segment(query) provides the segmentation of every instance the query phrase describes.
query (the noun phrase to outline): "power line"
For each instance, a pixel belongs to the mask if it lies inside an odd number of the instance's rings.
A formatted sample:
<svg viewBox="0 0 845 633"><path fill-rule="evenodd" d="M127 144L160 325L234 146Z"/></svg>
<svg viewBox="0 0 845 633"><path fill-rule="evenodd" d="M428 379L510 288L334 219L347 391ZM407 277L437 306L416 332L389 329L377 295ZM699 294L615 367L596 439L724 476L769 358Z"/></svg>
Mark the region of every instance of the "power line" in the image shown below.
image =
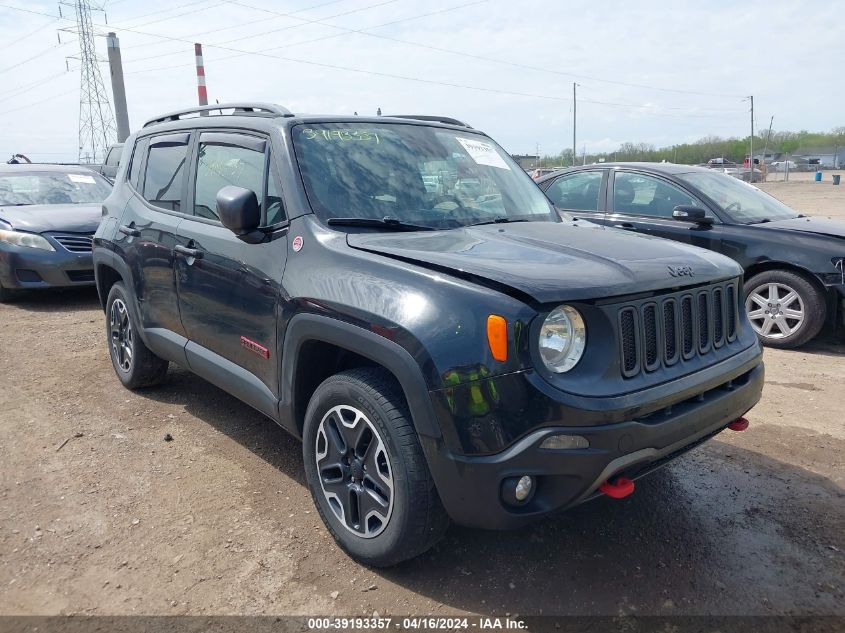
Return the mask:
<svg viewBox="0 0 845 633"><path fill-rule="evenodd" d="M44 49L35 54L30 57L20 61L5 68L0 69L0 74L7 72L21 66L50 52L66 46L69 42L60 43L52 45L46 49Z"/></svg>
<svg viewBox="0 0 845 633"><path fill-rule="evenodd" d="M356 68L271 54L265 51L246 51L228 46L222 44L208 44L207 47L231 52L237 54L220 59L251 55L330 69L427 84L466 89L484 92L565 102L570 103L569 99L550 95L512 91L450 82L446 82L385 72ZM140 31L125 27L124 31L145 35L171 41L188 43L193 44L190 40L176 37ZM612 107L653 107L660 107L640 104L626 104L596 101L596 105L604 105ZM0 6L16 10L43 15L50 15L28 9L24 9L0 3ZM592 102L587 100L581 100L585 102Z"/></svg>
<svg viewBox="0 0 845 633"><path fill-rule="evenodd" d="M266 18L257 20L252 20L233 25L208 30L181 36L187 38L195 38L217 32L234 29L261 22L267 22ZM286 14L280 14L280 16L291 17L298 13L302 13L311 10L346 1L347 0L328 0L328 1L309 6ZM139 44L123 47L124 49L131 48L135 48L139 46L156 46L155 42L154 44ZM169 54L178 54L184 52L181 50L157 56L153 56L141 59L150 59L154 57L165 56Z"/></svg>
<svg viewBox="0 0 845 633"><path fill-rule="evenodd" d="M536 71L618 85L685 94L731 98L737 98L740 96L659 87L613 80L609 80L583 75L565 72L542 67L519 63L456 50L433 46L412 41L369 32L370 29L379 27L370 27L366 29L352 29L331 24L325 24L329 27L342 30L347 33L357 33L370 37L402 43L439 52L456 55L479 60L502 64L517 68ZM231 3L255 10L264 11L273 14L282 15L276 11L251 5L240 0L227 0ZM386 26L392 23L386 23L378 26ZM231 40L223 43L229 43L238 40Z"/></svg>
<svg viewBox="0 0 845 633"><path fill-rule="evenodd" d="M29 89L37 87L46 83L50 82L60 76L66 74L65 70L60 72L40 79L16 88L11 91L11 94L6 94L0 99L0 103L19 96L24 92L25 92Z"/></svg>
<svg viewBox="0 0 845 633"><path fill-rule="evenodd" d="M451 11L486 2L486 0L474 0L474 1L459 5L421 14L415 15L368 27L372 29L431 16ZM296 42L277 47L266 49L268 51L278 50L292 46L310 43L336 37L345 33L344 33ZM168 53L132 60L130 63L168 56L175 53ZM314 21L285 27L282 30L303 26L314 23ZM369 5L355 11L361 11L379 6L386 3L380 3L375 5ZM341 16L347 13L327 17L322 19L330 19ZM148 72L153 69L147 69L134 72ZM242 56L243 55L228 56L229 59ZM200 34L195 34L189 37L194 37ZM181 63L180 65L171 67L182 67ZM335 26L333 25L325 24L325 26ZM213 47L213 44L207 46Z"/></svg>
<svg viewBox="0 0 845 633"><path fill-rule="evenodd" d="M211 0L193 0L193 1L171 6L167 8L127 17L118 22L118 29L121 23L128 21L132 21L169 12L190 6L194 6L200 4L208 3ZM141 25L136 24L131 26L136 27Z"/></svg>
<svg viewBox="0 0 845 633"><path fill-rule="evenodd" d="M330 16L324 18L311 20L306 18L295 17L294 19L302 21L302 24L290 25L276 29L231 39L220 42L217 46L224 44L230 44L236 42L272 34L310 24L319 24L329 26L324 20L342 17L374 8L397 2L399 0L382 0L381 2ZM270 13L274 13L273 11L265 10Z"/></svg>
<svg viewBox="0 0 845 633"><path fill-rule="evenodd" d="M0 51L4 50L15 45L21 41L47 28L52 26L52 22L48 22L32 31L12 41L7 43L0 47Z"/></svg>
<svg viewBox="0 0 845 633"><path fill-rule="evenodd" d="M33 102L28 103L0 113L0 115L5 115L36 106L49 101L53 101L58 98L76 92L78 88L73 88L73 89L57 94L52 95L49 97Z"/></svg>
<svg viewBox="0 0 845 633"><path fill-rule="evenodd" d="M223 0L218 3L184 12L175 15L167 16L154 20L133 25L133 28L137 28L159 23L188 15L194 15L197 13L218 7L227 3ZM122 29L118 25L117 29ZM190 6L189 4L184 6Z"/></svg>
<svg viewBox="0 0 845 633"><path fill-rule="evenodd" d="M253 34L243 37L221 42L218 44L227 44L245 39L249 39L304 26L314 23L318 23L322 20L331 19L365 11L370 9L397 2L399 0L381 0L380 2L323 18L319 20L310 20L294 17L293 13L287 14L278 14L284 17L293 17L298 20L304 20L301 24L290 25L258 34ZM132 63L169 56L183 52L181 51L175 51L136 59L126 63ZM195 38L215 31L227 30L235 27L224 27L226 28L217 29L203 33L196 33L185 37ZM329 3L324 3L316 6L322 6ZM215 46L213 43L206 46ZM266 22L266 19L259 22Z"/></svg>
<svg viewBox="0 0 845 633"><path fill-rule="evenodd" d="M344 34L355 33L370 37L404 44L443 53L500 64L520 69L533 71L628 87L683 94L728 98L739 98L735 95L669 88L605 79L500 59L421 43L371 32L372 29L390 25L404 20L399 20L361 29L353 29L328 23L323 21L356 12L349 12L315 20L306 20L299 18L305 24L319 23L342 32L342 33L289 44L281 47L276 47L264 50L270 51L334 38ZM282 17L291 17L293 15L249 4L240 0L227 0L232 4ZM228 44L273 33L302 25L295 25L224 41L219 44ZM169 56L177 53L166 53L133 61ZM629 106L632 104L603 104L596 102L601 105L614 105ZM480 3L486 0L480 0L463 6ZM686 109L665 107L665 109ZM722 111L718 109L708 108L714 111ZM436 11L426 15L434 15Z"/></svg>

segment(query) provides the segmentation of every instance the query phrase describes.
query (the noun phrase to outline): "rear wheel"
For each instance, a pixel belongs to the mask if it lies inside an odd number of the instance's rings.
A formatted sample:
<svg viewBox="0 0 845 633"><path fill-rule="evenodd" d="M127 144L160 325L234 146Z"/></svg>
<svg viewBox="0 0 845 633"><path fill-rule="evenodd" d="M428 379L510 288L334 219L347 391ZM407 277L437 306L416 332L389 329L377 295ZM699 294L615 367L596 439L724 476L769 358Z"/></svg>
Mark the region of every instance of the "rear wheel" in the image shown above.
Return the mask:
<svg viewBox="0 0 845 633"><path fill-rule="evenodd" d="M826 316L826 304L824 294L802 275L790 271L778 270L771 270L754 275L745 284L746 299L745 303L750 323L764 344L768 346L782 348L794 348L804 344L816 336L823 326Z"/></svg>
<svg viewBox="0 0 845 633"><path fill-rule="evenodd" d="M428 469L401 390L391 375L381 369L361 368L336 374L321 384L312 397L307 410L303 432L303 451L307 481L315 504L324 522L336 541L349 555L365 564L382 567L389 566L414 557L429 549L445 532L448 521Z"/></svg>
<svg viewBox="0 0 845 633"><path fill-rule="evenodd" d="M130 308L130 302L123 284L119 282L113 285L109 293L106 304L106 330L110 355L115 372L123 385L130 389L135 389L155 385L165 378L169 363L152 353L137 334L137 322Z"/></svg>

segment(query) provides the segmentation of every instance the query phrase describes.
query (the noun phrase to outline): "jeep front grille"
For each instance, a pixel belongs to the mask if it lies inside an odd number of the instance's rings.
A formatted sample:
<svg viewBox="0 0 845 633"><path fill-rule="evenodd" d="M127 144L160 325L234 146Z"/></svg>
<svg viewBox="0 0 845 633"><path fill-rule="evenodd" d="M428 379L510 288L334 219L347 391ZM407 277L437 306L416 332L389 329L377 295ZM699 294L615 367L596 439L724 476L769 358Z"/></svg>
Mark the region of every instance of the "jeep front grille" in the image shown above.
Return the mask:
<svg viewBox="0 0 845 633"><path fill-rule="evenodd" d="M652 372L662 367L672 366L680 360L686 361L706 355L735 340L737 335L738 316L737 283L729 282L670 294L620 307L618 313L618 328L620 340L620 366L624 377L631 378L643 372Z"/></svg>

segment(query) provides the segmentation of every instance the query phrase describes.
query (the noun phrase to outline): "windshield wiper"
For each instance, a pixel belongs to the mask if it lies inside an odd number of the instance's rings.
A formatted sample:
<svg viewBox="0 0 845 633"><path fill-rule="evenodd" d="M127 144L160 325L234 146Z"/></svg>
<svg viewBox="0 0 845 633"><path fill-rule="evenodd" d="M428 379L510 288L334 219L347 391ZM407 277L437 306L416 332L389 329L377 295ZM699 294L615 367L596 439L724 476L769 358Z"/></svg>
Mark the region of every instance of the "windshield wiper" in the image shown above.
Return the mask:
<svg viewBox="0 0 845 633"><path fill-rule="evenodd" d="M404 222L396 218L387 216L381 219L375 218L368 218L346 217L328 218L327 223L334 226L351 226L383 228L400 231L425 231L436 230L434 227L419 225Z"/></svg>
<svg viewBox="0 0 845 633"><path fill-rule="evenodd" d="M761 218L763 219L748 222L747 224L751 225L754 224L759 224L768 223L772 221L768 218Z"/></svg>
<svg viewBox="0 0 845 633"><path fill-rule="evenodd" d="M499 216L490 220L486 220L469 224L466 226L479 226L500 223L530 222L535 220L524 218L512 218L505 216Z"/></svg>

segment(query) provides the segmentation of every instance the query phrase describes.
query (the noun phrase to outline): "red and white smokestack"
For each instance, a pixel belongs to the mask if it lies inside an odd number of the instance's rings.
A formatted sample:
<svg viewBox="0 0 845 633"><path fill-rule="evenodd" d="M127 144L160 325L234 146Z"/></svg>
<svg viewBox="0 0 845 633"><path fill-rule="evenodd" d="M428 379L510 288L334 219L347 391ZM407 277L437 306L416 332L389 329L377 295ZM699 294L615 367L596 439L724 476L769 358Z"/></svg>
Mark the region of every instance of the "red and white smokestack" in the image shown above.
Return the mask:
<svg viewBox="0 0 845 633"><path fill-rule="evenodd" d="M208 99L204 66L202 51L202 45L199 43L195 43L196 68L197 76L198 93L199 105L204 106L208 104Z"/></svg>

